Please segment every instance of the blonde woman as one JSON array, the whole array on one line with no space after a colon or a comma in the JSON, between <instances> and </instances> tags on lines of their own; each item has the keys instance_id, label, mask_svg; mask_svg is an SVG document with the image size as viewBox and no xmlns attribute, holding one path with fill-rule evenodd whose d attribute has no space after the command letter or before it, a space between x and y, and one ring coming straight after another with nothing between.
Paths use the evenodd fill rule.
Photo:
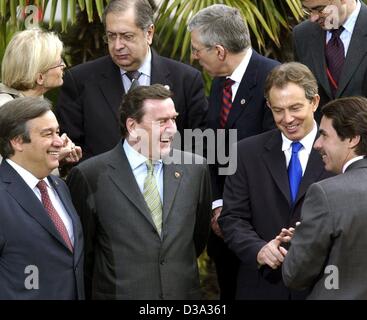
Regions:
<instances>
[{"instance_id":1,"label":"blonde woman","mask_svg":"<svg viewBox=\"0 0 367 320\"><path fill-rule=\"evenodd\" d=\"M0 107L7 102L17 97L32 96L43 96L46 92L63 84L63 73L65 64L62 58L63 46L62 42L56 34L52 32L47 32L40 29L30 29L16 33L7 46L2 63L2 70L0 88ZM60 160L64 160L67 162L78 162L82 155L81 148L73 144L66 134L61 136L64 142L64 147L60 155Z\"/></svg>"}]
</instances>

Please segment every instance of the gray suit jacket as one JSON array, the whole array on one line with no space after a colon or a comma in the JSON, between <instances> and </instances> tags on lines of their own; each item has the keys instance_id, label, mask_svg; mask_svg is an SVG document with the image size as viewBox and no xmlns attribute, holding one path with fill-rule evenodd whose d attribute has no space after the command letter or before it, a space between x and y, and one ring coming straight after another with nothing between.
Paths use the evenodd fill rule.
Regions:
<instances>
[{"instance_id":1,"label":"gray suit jacket","mask_svg":"<svg viewBox=\"0 0 367 320\"><path fill-rule=\"evenodd\" d=\"M311 22L307 20L296 26L293 31L293 47L296 60L308 66L316 77L319 87L319 93L321 98L320 107L333 98L326 72L325 47L325 36L326 32L316 23ZM358 95L367 96L367 6L362 2L361 10L357 19L341 75L337 92L335 98Z\"/></svg>"},{"instance_id":2,"label":"gray suit jacket","mask_svg":"<svg viewBox=\"0 0 367 320\"><path fill-rule=\"evenodd\" d=\"M206 165L164 164L163 217L162 240L157 232L145 201L139 188L120 142L115 148L110 151L90 159L72 169L68 181L75 206L80 215L84 229L86 248L86 295L94 299L200 299L199 277L196 259L204 249L208 234L211 205L209 172ZM193 158L192 154L180 154L187 158Z\"/></svg>"},{"instance_id":3,"label":"gray suit jacket","mask_svg":"<svg viewBox=\"0 0 367 320\"><path fill-rule=\"evenodd\" d=\"M367 299L366 271L367 265L367 159L362 159L350 165L345 173L316 183L311 186L306 196L302 210L301 219L301 225L297 228L288 253L282 266L283 280L287 286L296 289L313 288L308 299ZM339 289L330 289L330 277L335 277L333 285L338 285Z\"/></svg>"}]
</instances>

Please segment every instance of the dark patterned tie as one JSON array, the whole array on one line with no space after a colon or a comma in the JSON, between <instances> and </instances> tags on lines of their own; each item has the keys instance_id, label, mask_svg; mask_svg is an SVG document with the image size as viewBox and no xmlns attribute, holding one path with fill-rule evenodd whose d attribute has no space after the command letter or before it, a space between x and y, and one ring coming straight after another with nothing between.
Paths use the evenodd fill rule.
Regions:
<instances>
[{"instance_id":1,"label":"dark patterned tie","mask_svg":"<svg viewBox=\"0 0 367 320\"><path fill-rule=\"evenodd\" d=\"M303 146L300 142L293 142L292 145L292 153L288 168L288 173L289 183L291 195L292 205L295 201L297 196L299 185L302 178L302 169L300 161L298 155L298 153Z\"/></svg>"},{"instance_id":2,"label":"dark patterned tie","mask_svg":"<svg viewBox=\"0 0 367 320\"><path fill-rule=\"evenodd\" d=\"M129 91L132 90L140 85L138 80L141 74L142 73L136 70L134 71L130 71L125 73L127 77L128 77L131 82L131 87L130 85Z\"/></svg>"},{"instance_id":3,"label":"dark patterned tie","mask_svg":"<svg viewBox=\"0 0 367 320\"><path fill-rule=\"evenodd\" d=\"M230 111L232 107L232 85L236 82L231 79L227 78L224 83L222 99L222 103L220 117L220 127L223 128L225 127L228 117Z\"/></svg>"},{"instance_id":4,"label":"dark patterned tie","mask_svg":"<svg viewBox=\"0 0 367 320\"><path fill-rule=\"evenodd\" d=\"M340 34L345 30L342 26L338 29L331 30L332 36L328 43L326 45L326 50L325 50L327 66L328 69L327 72L333 95L335 98L335 93L338 87L341 72L345 59L344 45L340 38Z\"/></svg>"},{"instance_id":5,"label":"dark patterned tie","mask_svg":"<svg viewBox=\"0 0 367 320\"><path fill-rule=\"evenodd\" d=\"M62 220L53 205L49 197L47 189L47 185L45 181L43 180L42 180L38 182L37 187L40 190L42 203L48 214L55 226L57 230L65 242L71 252L73 252L73 246L70 239L66 228Z\"/></svg>"}]
</instances>

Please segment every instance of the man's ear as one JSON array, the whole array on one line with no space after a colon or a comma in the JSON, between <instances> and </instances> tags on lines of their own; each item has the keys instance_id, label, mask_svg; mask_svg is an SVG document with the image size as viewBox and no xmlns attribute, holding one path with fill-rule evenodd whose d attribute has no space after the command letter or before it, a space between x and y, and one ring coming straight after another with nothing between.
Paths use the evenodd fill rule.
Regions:
<instances>
[{"instance_id":1,"label":"man's ear","mask_svg":"<svg viewBox=\"0 0 367 320\"><path fill-rule=\"evenodd\" d=\"M227 53L227 50L221 45L217 45L219 44L215 45L215 48L217 56L220 61L224 61L226 57Z\"/></svg>"},{"instance_id":2,"label":"man's ear","mask_svg":"<svg viewBox=\"0 0 367 320\"><path fill-rule=\"evenodd\" d=\"M320 96L317 94L313 97L312 101L313 107L313 111L314 113L317 109L319 105L320 100Z\"/></svg>"},{"instance_id":3,"label":"man's ear","mask_svg":"<svg viewBox=\"0 0 367 320\"><path fill-rule=\"evenodd\" d=\"M14 150L14 151L21 152L24 150L23 145L24 145L23 138L20 136L18 136L10 140L11 145Z\"/></svg>"},{"instance_id":4,"label":"man's ear","mask_svg":"<svg viewBox=\"0 0 367 320\"><path fill-rule=\"evenodd\" d=\"M127 118L126 123L126 127L130 137L133 139L137 139L137 133L135 129L136 129L136 120L132 118Z\"/></svg>"},{"instance_id":5,"label":"man's ear","mask_svg":"<svg viewBox=\"0 0 367 320\"><path fill-rule=\"evenodd\" d=\"M360 135L358 135L354 137L349 139L349 147L350 149L354 149L359 143L360 141L360 137L361 139Z\"/></svg>"},{"instance_id":6,"label":"man's ear","mask_svg":"<svg viewBox=\"0 0 367 320\"><path fill-rule=\"evenodd\" d=\"M148 44L151 45L153 41L153 39L155 28L154 24L151 24L148 28L146 32L146 36Z\"/></svg>"}]
</instances>

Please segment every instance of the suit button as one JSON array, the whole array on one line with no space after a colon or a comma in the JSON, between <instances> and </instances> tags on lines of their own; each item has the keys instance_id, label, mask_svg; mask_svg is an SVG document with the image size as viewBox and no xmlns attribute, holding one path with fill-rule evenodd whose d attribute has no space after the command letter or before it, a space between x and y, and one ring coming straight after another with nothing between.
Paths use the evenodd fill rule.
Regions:
<instances>
[{"instance_id":1,"label":"suit button","mask_svg":"<svg viewBox=\"0 0 367 320\"><path fill-rule=\"evenodd\" d=\"M166 264L165 263L165 260L161 260L160 263L162 265Z\"/></svg>"}]
</instances>

